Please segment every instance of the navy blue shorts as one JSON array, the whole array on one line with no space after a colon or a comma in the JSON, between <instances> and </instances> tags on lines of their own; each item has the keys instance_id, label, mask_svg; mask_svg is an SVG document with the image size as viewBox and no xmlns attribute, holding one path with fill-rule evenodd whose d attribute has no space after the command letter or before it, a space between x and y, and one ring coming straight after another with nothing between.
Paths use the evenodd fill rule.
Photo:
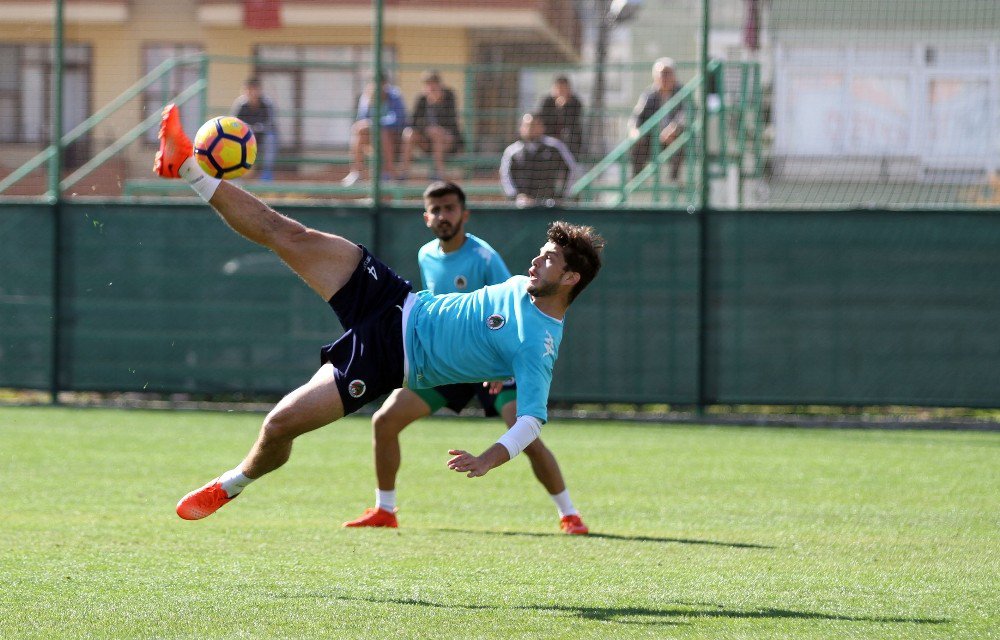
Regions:
<instances>
[{"instance_id":1,"label":"navy blue shorts","mask_svg":"<svg viewBox=\"0 0 1000 640\"><path fill-rule=\"evenodd\" d=\"M427 389L417 389L411 390L424 400L430 407L432 413L443 407L447 407L456 413L460 413L473 398L477 398L487 417L499 416L501 408L511 401L516 401L516 384L513 379L505 382L499 393L493 396L482 383L461 383L445 385Z\"/></svg>"},{"instance_id":2,"label":"navy blue shorts","mask_svg":"<svg viewBox=\"0 0 1000 640\"><path fill-rule=\"evenodd\" d=\"M335 381L343 403L345 415L355 412L369 402L402 386L404 362L402 330L402 307L412 288L411 284L397 275L393 270L370 254L364 246L359 245L364 253L361 260L349 281L328 301L346 331L339 339L321 348L321 364L331 363L334 367Z\"/></svg>"}]
</instances>

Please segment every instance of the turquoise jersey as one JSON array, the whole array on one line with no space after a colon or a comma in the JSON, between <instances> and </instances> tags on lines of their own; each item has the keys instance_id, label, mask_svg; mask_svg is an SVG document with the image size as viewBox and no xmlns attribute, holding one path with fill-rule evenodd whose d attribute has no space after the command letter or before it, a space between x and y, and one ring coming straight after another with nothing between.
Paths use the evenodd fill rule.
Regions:
<instances>
[{"instance_id":1,"label":"turquoise jersey","mask_svg":"<svg viewBox=\"0 0 1000 640\"><path fill-rule=\"evenodd\" d=\"M519 274L500 284L488 286L467 294L449 294L434 296L428 291L417 292L405 324L404 343L408 365L406 386L414 389L429 388L447 384L516 378L518 387L517 414L531 416L546 422L548 393L562 335L563 322L542 313L533 303L527 291L528 278Z\"/></svg>"},{"instance_id":2,"label":"turquoise jersey","mask_svg":"<svg viewBox=\"0 0 1000 640\"><path fill-rule=\"evenodd\" d=\"M448 253L442 251L438 240L434 240L421 247L418 253L418 260L423 288L437 295L449 293L467 293L486 286L503 282L510 278L511 274L499 254L486 242L471 234L466 234L466 241L458 250Z\"/></svg>"}]
</instances>

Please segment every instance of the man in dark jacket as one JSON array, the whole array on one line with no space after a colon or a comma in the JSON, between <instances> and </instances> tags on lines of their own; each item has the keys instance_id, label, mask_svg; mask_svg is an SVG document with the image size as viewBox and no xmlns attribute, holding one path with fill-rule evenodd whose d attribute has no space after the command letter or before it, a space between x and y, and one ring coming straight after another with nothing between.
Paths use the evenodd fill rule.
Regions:
<instances>
[{"instance_id":1,"label":"man in dark jacket","mask_svg":"<svg viewBox=\"0 0 1000 640\"><path fill-rule=\"evenodd\" d=\"M564 143L553 137L544 135L544 125L540 117L527 112L522 118L520 126L520 139L508 146L501 159L500 174L501 184L506 195L514 199L518 207L530 206L537 203L551 206L565 196L577 173L577 163Z\"/></svg>"},{"instance_id":2,"label":"man in dark jacket","mask_svg":"<svg viewBox=\"0 0 1000 640\"><path fill-rule=\"evenodd\" d=\"M547 134L560 140L564 143L576 159L580 158L583 141L582 116L582 104L578 97L573 93L568 76L557 76L554 81L550 95L543 100L540 106L539 112Z\"/></svg>"},{"instance_id":3,"label":"man in dark jacket","mask_svg":"<svg viewBox=\"0 0 1000 640\"><path fill-rule=\"evenodd\" d=\"M422 78L422 93L415 104L410 125L403 131L403 141L402 178L408 176L414 146L432 154L435 172L430 180L437 180L443 178L445 156L455 152L461 144L461 135L459 130L455 95L451 89L443 85L440 75L435 71L427 71Z\"/></svg>"},{"instance_id":4,"label":"man in dark jacket","mask_svg":"<svg viewBox=\"0 0 1000 640\"><path fill-rule=\"evenodd\" d=\"M660 58L653 64L653 84L643 92L638 101L629 122L629 137L639 137L638 129L681 89L676 79L674 61L669 58ZM684 124L684 111L683 104L679 104L661 121L660 126L635 144L632 150L633 173L637 173L643 169L650 160L652 148L651 139L652 135L658 135L661 150L666 148L682 133ZM680 164L684 157L680 151L670 159L671 179L676 180L679 175Z\"/></svg>"},{"instance_id":5,"label":"man in dark jacket","mask_svg":"<svg viewBox=\"0 0 1000 640\"><path fill-rule=\"evenodd\" d=\"M242 120L248 124L254 133L258 147L258 152L256 164L261 170L260 177L263 181L272 179L274 161L277 154L277 131L275 107L269 98L262 93L260 81L255 77L249 77L244 84L243 94L235 101L231 109L232 115Z\"/></svg>"}]
</instances>

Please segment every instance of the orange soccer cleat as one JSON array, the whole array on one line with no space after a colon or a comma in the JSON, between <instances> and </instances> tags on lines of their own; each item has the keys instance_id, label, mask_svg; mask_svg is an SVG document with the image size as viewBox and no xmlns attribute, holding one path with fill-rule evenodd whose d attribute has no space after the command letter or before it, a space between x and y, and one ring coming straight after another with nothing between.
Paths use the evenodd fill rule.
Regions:
<instances>
[{"instance_id":1,"label":"orange soccer cleat","mask_svg":"<svg viewBox=\"0 0 1000 640\"><path fill-rule=\"evenodd\" d=\"M398 523L395 513L376 507L366 509L360 518L343 523L343 527L379 527L398 528Z\"/></svg>"},{"instance_id":2,"label":"orange soccer cleat","mask_svg":"<svg viewBox=\"0 0 1000 640\"><path fill-rule=\"evenodd\" d=\"M560 529L567 534L574 535L585 535L589 533L589 529L583 522L581 518L578 514L563 516L560 521Z\"/></svg>"},{"instance_id":3,"label":"orange soccer cleat","mask_svg":"<svg viewBox=\"0 0 1000 640\"><path fill-rule=\"evenodd\" d=\"M174 103L164 107L158 136L160 140L160 146L155 158L153 170L157 175L166 178L179 178L179 170L184 161L193 155L193 144L184 132L180 120L179 109Z\"/></svg>"},{"instance_id":4,"label":"orange soccer cleat","mask_svg":"<svg viewBox=\"0 0 1000 640\"><path fill-rule=\"evenodd\" d=\"M204 518L210 515L237 496L230 497L222 487L217 478L200 488L185 495L177 504L176 511L179 517L186 520L196 520Z\"/></svg>"}]
</instances>

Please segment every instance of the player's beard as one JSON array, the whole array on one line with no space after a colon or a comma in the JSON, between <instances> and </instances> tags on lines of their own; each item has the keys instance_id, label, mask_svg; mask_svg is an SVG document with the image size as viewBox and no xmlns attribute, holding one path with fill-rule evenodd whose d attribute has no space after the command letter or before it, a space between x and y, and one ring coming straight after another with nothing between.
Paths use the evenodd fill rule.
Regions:
<instances>
[{"instance_id":1,"label":"player's beard","mask_svg":"<svg viewBox=\"0 0 1000 640\"><path fill-rule=\"evenodd\" d=\"M446 242L450 241L462 231L462 225L452 226L450 223L442 222L435 226L434 231L439 240Z\"/></svg>"},{"instance_id":2,"label":"player's beard","mask_svg":"<svg viewBox=\"0 0 1000 640\"><path fill-rule=\"evenodd\" d=\"M537 284L527 286L526 291L535 298L552 296L558 291L560 286L558 282L539 281Z\"/></svg>"}]
</instances>

